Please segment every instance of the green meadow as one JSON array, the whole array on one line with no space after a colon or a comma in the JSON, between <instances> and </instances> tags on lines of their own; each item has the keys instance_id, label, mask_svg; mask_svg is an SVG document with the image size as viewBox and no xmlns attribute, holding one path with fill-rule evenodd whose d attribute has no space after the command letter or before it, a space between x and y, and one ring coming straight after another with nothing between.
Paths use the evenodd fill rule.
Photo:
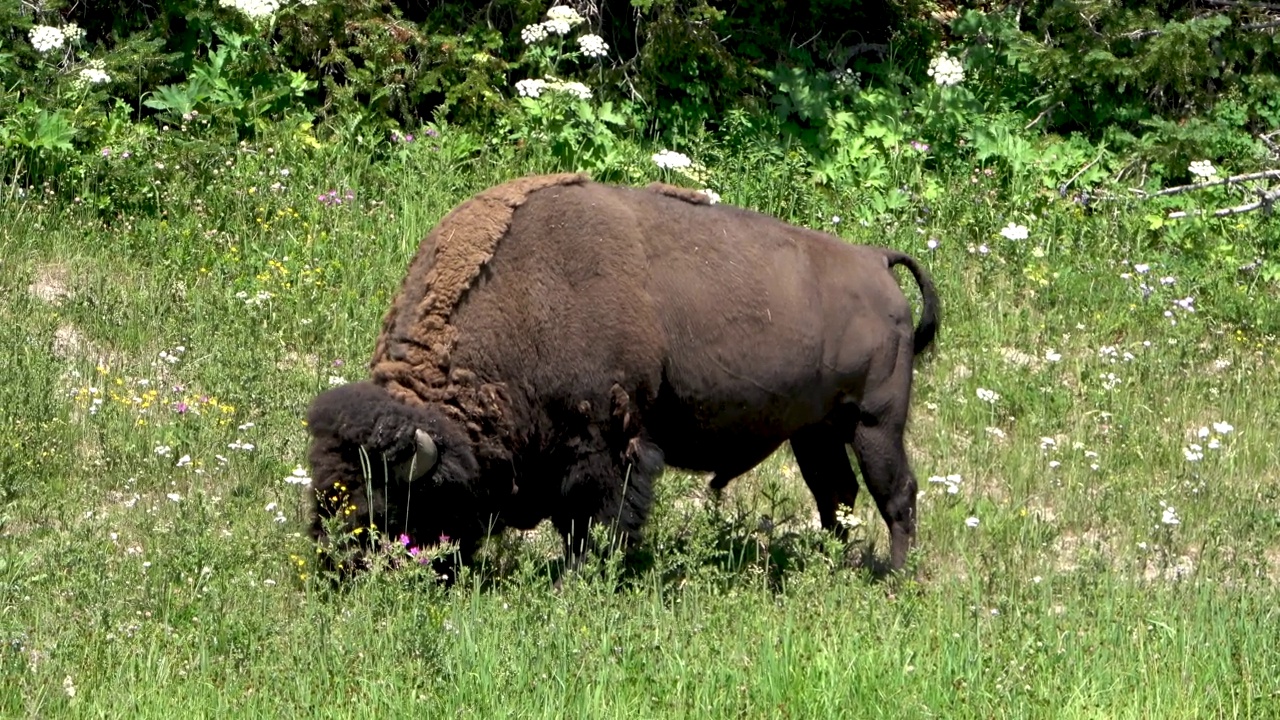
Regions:
<instances>
[{"instance_id":1,"label":"green meadow","mask_svg":"<svg viewBox=\"0 0 1280 720\"><path fill-rule=\"evenodd\" d=\"M872 213L856 191L820 192L786 162L751 153L706 153L712 185L725 201L862 243L888 244L918 256L938 285L944 308L937 346L919 360L908 443L920 487L920 542L905 574L883 576L888 535L865 490L859 497L848 546L818 529L813 504L786 447L715 499L701 477L670 470L663 476L640 567L595 560L555 589L550 579L561 548L548 527L493 539L481 562L446 589L420 566L390 562L341 587L319 574L305 532L305 407L319 391L362 378L382 317L421 237L454 205L485 186L552 166L539 155L480 149L444 130L437 150L422 143L375 163L359 148L261 141L210 154L112 158L149 176L158 212L106 214L36 186L0 197L0 689L0 717L1111 718L1280 717L1280 379L1276 285L1245 266L1272 221L1260 215L1161 222L1158 204L1117 196L1084 205L1004 169L938 175L907 154L889 161L898 205ZM631 147L623 181L680 181Z\"/></svg>"}]
</instances>

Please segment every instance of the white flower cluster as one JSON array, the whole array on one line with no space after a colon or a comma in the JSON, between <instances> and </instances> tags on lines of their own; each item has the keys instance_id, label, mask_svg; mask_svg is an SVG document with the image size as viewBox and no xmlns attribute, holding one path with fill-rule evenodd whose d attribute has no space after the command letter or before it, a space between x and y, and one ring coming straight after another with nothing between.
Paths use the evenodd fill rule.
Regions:
<instances>
[{"instance_id":1,"label":"white flower cluster","mask_svg":"<svg viewBox=\"0 0 1280 720\"><path fill-rule=\"evenodd\" d=\"M663 149L658 153L652 155L653 162L663 169L681 169L691 167L692 162L688 156L681 153Z\"/></svg>"},{"instance_id":2,"label":"white flower cluster","mask_svg":"<svg viewBox=\"0 0 1280 720\"><path fill-rule=\"evenodd\" d=\"M62 30L51 26L39 25L32 28L29 32L29 38L32 45L38 52L46 53L61 47L66 39Z\"/></svg>"},{"instance_id":3,"label":"white flower cluster","mask_svg":"<svg viewBox=\"0 0 1280 720\"><path fill-rule=\"evenodd\" d=\"M515 86L519 95L524 97L537 98L541 97L542 93L547 90L563 92L576 98L585 100L592 97L592 90L582 83L574 81L561 81L555 78L549 77L542 79L526 79L517 82Z\"/></svg>"},{"instance_id":4,"label":"white flower cluster","mask_svg":"<svg viewBox=\"0 0 1280 720\"><path fill-rule=\"evenodd\" d=\"M930 62L927 74L934 78L935 83L941 86L952 86L961 83L964 79L964 69L959 60L952 57L945 51Z\"/></svg>"},{"instance_id":5,"label":"white flower cluster","mask_svg":"<svg viewBox=\"0 0 1280 720\"><path fill-rule=\"evenodd\" d=\"M841 70L834 70L830 71L829 75L838 88L847 89L855 87L860 84L861 74L848 68Z\"/></svg>"},{"instance_id":6,"label":"white flower cluster","mask_svg":"<svg viewBox=\"0 0 1280 720\"><path fill-rule=\"evenodd\" d=\"M527 26L521 30L521 38L527 44L534 44L544 39L551 34L563 36L569 33L572 28L584 22L584 18L574 9L563 5L556 5L547 11L547 20L541 23Z\"/></svg>"},{"instance_id":7,"label":"white flower cluster","mask_svg":"<svg viewBox=\"0 0 1280 720\"><path fill-rule=\"evenodd\" d=\"M989 389L979 387L976 391L976 394L979 400L993 404L1000 399L1000 395L996 392Z\"/></svg>"},{"instance_id":8,"label":"white flower cluster","mask_svg":"<svg viewBox=\"0 0 1280 720\"><path fill-rule=\"evenodd\" d=\"M104 71L105 63L100 59L89 61L86 67L80 70L75 83L81 87L88 85L106 83L111 81L110 75Z\"/></svg>"},{"instance_id":9,"label":"white flower cluster","mask_svg":"<svg viewBox=\"0 0 1280 720\"><path fill-rule=\"evenodd\" d=\"M75 23L69 23L61 29L61 31L65 39L70 42L76 42L82 40L87 33Z\"/></svg>"},{"instance_id":10,"label":"white flower cluster","mask_svg":"<svg viewBox=\"0 0 1280 720\"><path fill-rule=\"evenodd\" d=\"M1011 222L1000 230L1000 235L1009 240L1026 240L1029 236L1028 227Z\"/></svg>"},{"instance_id":11,"label":"white flower cluster","mask_svg":"<svg viewBox=\"0 0 1280 720\"><path fill-rule=\"evenodd\" d=\"M1217 176L1217 170L1210 161L1204 160L1199 161L1194 161L1189 164L1188 171L1193 175L1209 180Z\"/></svg>"},{"instance_id":12,"label":"white flower cluster","mask_svg":"<svg viewBox=\"0 0 1280 720\"><path fill-rule=\"evenodd\" d=\"M958 473L945 476L932 476L928 478L928 483L941 484L945 485L947 494L957 494L960 489L960 484L962 481L962 476Z\"/></svg>"},{"instance_id":13,"label":"white flower cluster","mask_svg":"<svg viewBox=\"0 0 1280 720\"><path fill-rule=\"evenodd\" d=\"M276 12L280 6L280 0L219 0L220 6L232 8L240 11L250 18L255 20L268 17Z\"/></svg>"},{"instance_id":14,"label":"white flower cluster","mask_svg":"<svg viewBox=\"0 0 1280 720\"><path fill-rule=\"evenodd\" d=\"M584 56L595 58L603 57L607 54L609 47L602 37L592 34L588 34L579 37L577 41L580 49Z\"/></svg>"},{"instance_id":15,"label":"white flower cluster","mask_svg":"<svg viewBox=\"0 0 1280 720\"><path fill-rule=\"evenodd\" d=\"M701 193L706 195L709 199L710 204L718 204L721 200L721 195L709 187L700 191Z\"/></svg>"}]
</instances>

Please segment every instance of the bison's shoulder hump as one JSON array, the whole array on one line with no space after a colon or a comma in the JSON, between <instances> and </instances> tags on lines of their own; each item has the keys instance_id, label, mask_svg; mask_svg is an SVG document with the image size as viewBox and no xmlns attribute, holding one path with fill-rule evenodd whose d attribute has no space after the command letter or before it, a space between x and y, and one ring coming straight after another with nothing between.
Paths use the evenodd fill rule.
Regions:
<instances>
[{"instance_id":1,"label":"bison's shoulder hump","mask_svg":"<svg viewBox=\"0 0 1280 720\"><path fill-rule=\"evenodd\" d=\"M443 372L456 339L456 332L450 323L452 313L494 254L500 241L509 229L515 212L533 193L553 187L586 184L590 179L585 173L524 176L483 190L455 207L431 230L411 262L409 271L388 315L371 364L374 378L383 383L398 381L404 384L439 385L444 379Z\"/></svg>"}]
</instances>

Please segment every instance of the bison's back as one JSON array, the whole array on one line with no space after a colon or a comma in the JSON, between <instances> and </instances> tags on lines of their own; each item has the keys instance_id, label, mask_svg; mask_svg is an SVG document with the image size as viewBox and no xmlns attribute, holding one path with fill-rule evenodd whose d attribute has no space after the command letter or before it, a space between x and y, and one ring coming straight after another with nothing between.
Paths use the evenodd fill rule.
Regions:
<instances>
[{"instance_id":1,"label":"bison's back","mask_svg":"<svg viewBox=\"0 0 1280 720\"><path fill-rule=\"evenodd\" d=\"M864 356L850 330L861 322L867 338L884 336L881 315L859 309L860 295L873 280L848 281L884 260L836 240L739 208L698 204L645 189L618 188L591 183L547 188L534 193L516 210L507 234L453 319L461 332L453 363L522 385L520 393L569 412L583 403L608 403L610 388L619 382L644 413L644 422L673 465L708 470L761 460L794 431L827 415L845 380L865 376Z\"/></svg>"}]
</instances>

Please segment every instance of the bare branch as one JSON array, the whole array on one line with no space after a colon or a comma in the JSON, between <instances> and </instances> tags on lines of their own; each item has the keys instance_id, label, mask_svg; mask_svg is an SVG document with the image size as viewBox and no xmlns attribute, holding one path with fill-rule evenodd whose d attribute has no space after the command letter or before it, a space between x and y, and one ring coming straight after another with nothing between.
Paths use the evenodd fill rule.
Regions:
<instances>
[{"instance_id":1,"label":"bare branch","mask_svg":"<svg viewBox=\"0 0 1280 720\"><path fill-rule=\"evenodd\" d=\"M1236 184L1253 180L1274 179L1280 179L1280 170L1273 169L1259 172L1234 176L1212 182L1198 183L1164 189L1150 194L1138 188L1131 188L1131 191L1145 199L1179 194L1190 191L1219 186Z\"/></svg>"},{"instance_id":2,"label":"bare branch","mask_svg":"<svg viewBox=\"0 0 1280 720\"><path fill-rule=\"evenodd\" d=\"M1177 211L1169 214L1166 219L1177 219L1207 215L1214 217L1225 217L1249 212L1263 208L1265 213L1272 213L1276 199L1280 199L1280 189L1277 189L1261 193L1258 201L1233 207L1219 209L1209 213L1201 211Z\"/></svg>"},{"instance_id":3,"label":"bare branch","mask_svg":"<svg viewBox=\"0 0 1280 720\"><path fill-rule=\"evenodd\" d=\"M1280 19L1267 22L1253 23L1241 25L1241 29L1249 31L1268 29L1280 27Z\"/></svg>"},{"instance_id":4,"label":"bare branch","mask_svg":"<svg viewBox=\"0 0 1280 720\"><path fill-rule=\"evenodd\" d=\"M1040 122L1046 115L1062 105L1063 103L1060 101L1045 109L1034 119L1024 127L1024 131L1028 130Z\"/></svg>"},{"instance_id":5,"label":"bare branch","mask_svg":"<svg viewBox=\"0 0 1280 720\"><path fill-rule=\"evenodd\" d=\"M1095 159L1086 164L1069 179L1059 187L1059 194L1065 196L1068 188L1086 171L1095 164L1100 161L1105 150L1101 150Z\"/></svg>"}]
</instances>

